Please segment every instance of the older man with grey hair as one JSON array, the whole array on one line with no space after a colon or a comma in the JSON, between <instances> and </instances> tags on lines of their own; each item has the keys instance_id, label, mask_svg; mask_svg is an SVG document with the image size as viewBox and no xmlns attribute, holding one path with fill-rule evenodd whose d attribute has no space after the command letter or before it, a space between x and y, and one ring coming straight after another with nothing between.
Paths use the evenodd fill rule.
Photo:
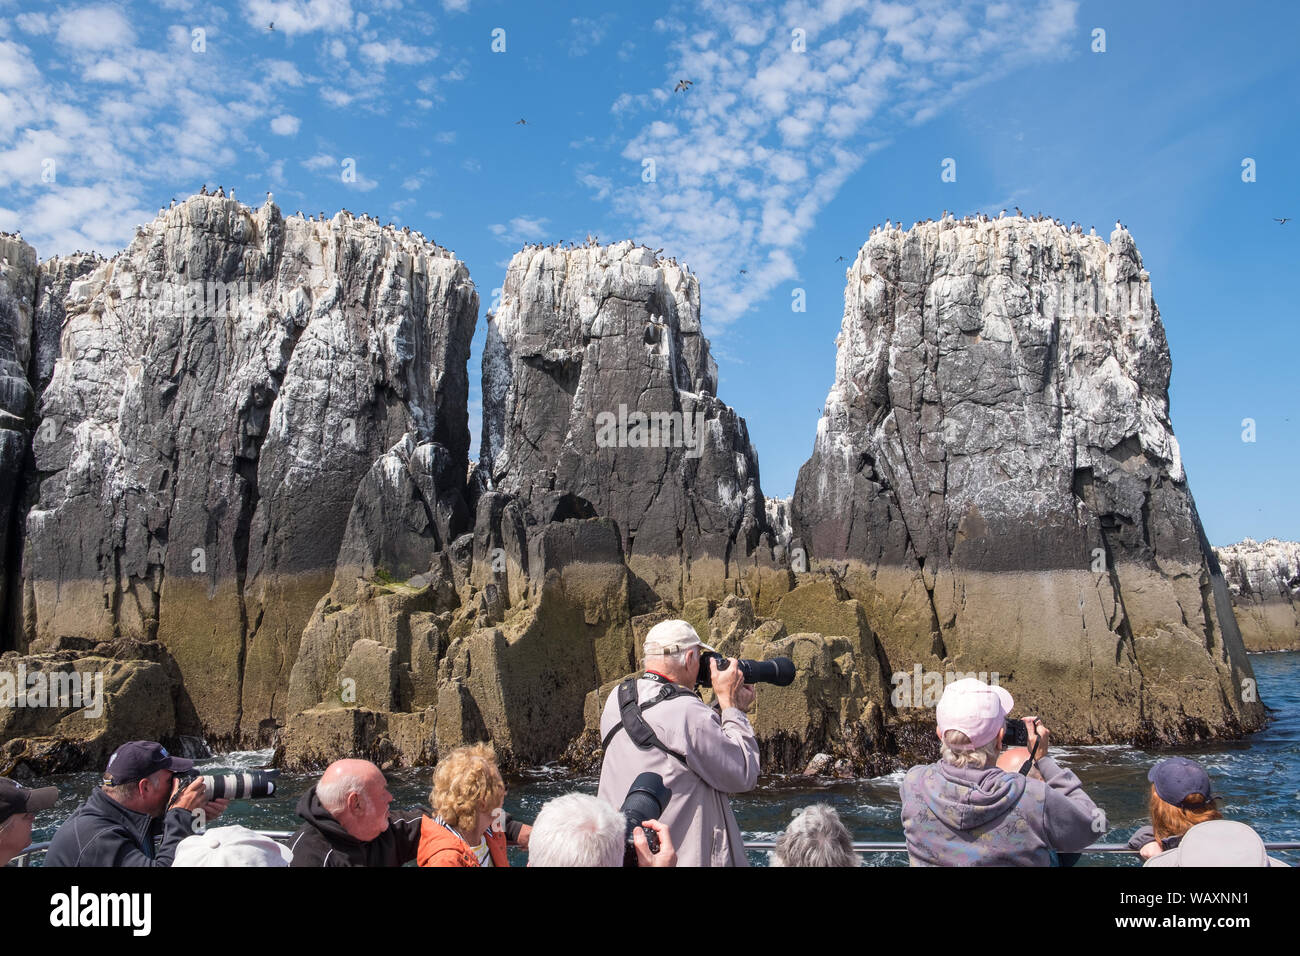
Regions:
<instances>
[{"instance_id":1,"label":"older man with grey hair","mask_svg":"<svg viewBox=\"0 0 1300 956\"><path fill-rule=\"evenodd\" d=\"M580 792L554 798L545 805L534 822L529 847L528 867L620 867L624 865L627 844L625 840L626 822L622 814L603 800ZM638 866L671 867L677 864L668 828L657 820L646 820L633 831ZM642 828L647 826L658 836L659 852L652 852Z\"/></svg>"},{"instance_id":2,"label":"older man with grey hair","mask_svg":"<svg viewBox=\"0 0 1300 956\"><path fill-rule=\"evenodd\" d=\"M317 783L304 794L297 807L297 813L305 821L290 841L293 867L397 867L415 859L420 839L422 814L418 812L396 815L388 811L393 799L383 773L370 761L345 758L330 765Z\"/></svg>"},{"instance_id":3,"label":"older man with grey hair","mask_svg":"<svg viewBox=\"0 0 1300 956\"><path fill-rule=\"evenodd\" d=\"M776 867L857 867L860 861L853 848L852 838L833 807L825 804L814 804L798 811L784 833L778 838L776 846L770 857L770 865Z\"/></svg>"},{"instance_id":4,"label":"older man with grey hair","mask_svg":"<svg viewBox=\"0 0 1300 956\"><path fill-rule=\"evenodd\" d=\"M641 677L627 680L607 700L600 723L604 752L598 797L615 807L620 806L637 775L650 770L659 774L673 795L659 819L669 828L680 866L747 866L742 836L729 803L729 794L748 791L756 785L759 773L759 749L746 713L755 700L755 689L746 683L735 658L719 669L716 659L709 662L710 681L717 700L717 710L705 704L696 693L702 652L712 651L685 620L666 620L653 626L644 643L645 670Z\"/></svg>"}]
</instances>

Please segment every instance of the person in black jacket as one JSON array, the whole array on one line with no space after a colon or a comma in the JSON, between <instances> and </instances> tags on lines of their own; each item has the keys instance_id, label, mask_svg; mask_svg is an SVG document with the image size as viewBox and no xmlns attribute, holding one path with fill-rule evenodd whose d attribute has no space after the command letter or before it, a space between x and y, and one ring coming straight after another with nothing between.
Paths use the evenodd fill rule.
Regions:
<instances>
[{"instance_id":1,"label":"person in black jacket","mask_svg":"<svg viewBox=\"0 0 1300 956\"><path fill-rule=\"evenodd\" d=\"M184 789L169 810L168 803L178 787L174 775L192 770L193 761L172 756L157 742L133 741L119 747L110 758L103 782L57 831L44 860L44 866L111 867L170 867L178 843L225 811L228 800L206 800L206 789L200 777ZM162 839L156 849L154 842L160 835Z\"/></svg>"},{"instance_id":2,"label":"person in black jacket","mask_svg":"<svg viewBox=\"0 0 1300 956\"><path fill-rule=\"evenodd\" d=\"M401 817L388 813L393 798L382 773L371 761L345 758L330 765L317 783L299 801L297 813L305 821L289 842L293 867L398 867L415 859L420 839L422 813L416 812Z\"/></svg>"}]
</instances>

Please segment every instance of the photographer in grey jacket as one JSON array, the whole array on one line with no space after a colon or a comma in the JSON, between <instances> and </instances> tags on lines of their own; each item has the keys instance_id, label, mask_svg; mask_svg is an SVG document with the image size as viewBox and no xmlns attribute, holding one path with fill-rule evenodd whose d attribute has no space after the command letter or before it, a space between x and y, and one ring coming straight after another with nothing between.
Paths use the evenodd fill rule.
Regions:
<instances>
[{"instance_id":1,"label":"photographer in grey jacket","mask_svg":"<svg viewBox=\"0 0 1300 956\"><path fill-rule=\"evenodd\" d=\"M721 670L710 660L710 675L719 710L706 705L695 693L702 651L710 651L687 621L669 619L653 626L644 643L645 673L635 681L635 710L653 734L653 741L639 747L625 727L618 691L611 694L603 711L600 728L605 747L598 797L618 808L638 775L649 770L658 773L673 794L659 821L669 828L679 866L747 866L742 836L729 803L729 794L748 791L756 785L759 773L759 751L754 731L745 714L755 699L755 687L746 684L737 660Z\"/></svg>"}]
</instances>

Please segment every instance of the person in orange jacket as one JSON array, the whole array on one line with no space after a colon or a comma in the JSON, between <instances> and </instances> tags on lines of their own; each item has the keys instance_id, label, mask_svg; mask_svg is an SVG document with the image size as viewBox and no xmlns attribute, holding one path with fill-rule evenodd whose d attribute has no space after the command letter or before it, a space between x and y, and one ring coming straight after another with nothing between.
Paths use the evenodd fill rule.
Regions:
<instances>
[{"instance_id":1,"label":"person in orange jacket","mask_svg":"<svg viewBox=\"0 0 1300 956\"><path fill-rule=\"evenodd\" d=\"M418 866L476 867L481 866L508 867L503 805L506 790L496 762L495 752L491 744L478 744L453 750L436 768L430 800L434 814L423 819L417 857Z\"/></svg>"}]
</instances>

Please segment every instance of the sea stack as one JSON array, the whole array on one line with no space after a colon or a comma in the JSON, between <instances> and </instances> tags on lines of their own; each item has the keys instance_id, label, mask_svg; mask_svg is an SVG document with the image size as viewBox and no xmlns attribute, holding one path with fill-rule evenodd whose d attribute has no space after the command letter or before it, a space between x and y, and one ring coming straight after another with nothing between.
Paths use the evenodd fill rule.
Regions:
<instances>
[{"instance_id":1,"label":"sea stack","mask_svg":"<svg viewBox=\"0 0 1300 956\"><path fill-rule=\"evenodd\" d=\"M456 476L451 498L462 498L469 443L466 364L478 303L465 267L443 248L341 213L327 221L285 220L272 203L253 210L232 199L198 195L159 214L122 253L69 283L59 358L42 399L33 447L40 498L26 518L22 650L53 650L61 638L157 640L175 658L200 732L216 747L256 744L284 715L286 689L307 618L331 584L355 493L374 464L393 448L438 445ZM458 534L468 522L463 500L444 506Z\"/></svg>"},{"instance_id":2,"label":"sea stack","mask_svg":"<svg viewBox=\"0 0 1300 956\"><path fill-rule=\"evenodd\" d=\"M1236 544L1215 549L1230 591L1237 621L1246 647L1250 651L1300 650L1300 568L1300 543L1270 539L1261 543L1248 538Z\"/></svg>"},{"instance_id":3,"label":"sea stack","mask_svg":"<svg viewBox=\"0 0 1300 956\"><path fill-rule=\"evenodd\" d=\"M1170 354L1148 276L1130 233L1118 227L1109 240L1072 233L1052 221L1018 217L984 222L943 221L872 235L848 272L834 383L820 419L812 456L801 470L792 504L793 551L802 547L813 567L835 567L846 590L861 602L896 674L913 668L998 673L1022 712L1041 714L1057 739L1081 742L1127 740L1158 744L1255 730L1265 721L1223 576L1202 531L1169 419Z\"/></svg>"},{"instance_id":4,"label":"sea stack","mask_svg":"<svg viewBox=\"0 0 1300 956\"><path fill-rule=\"evenodd\" d=\"M629 241L565 249L530 245L511 259L499 308L490 316L483 362L483 432L480 470L494 489L521 497L537 522L600 515L618 523L628 567L650 588L647 596L678 607L694 597L720 598L739 591L745 578L757 597L760 577L773 567L757 458L743 419L717 397L717 368L701 330L699 281L687 269Z\"/></svg>"}]
</instances>

